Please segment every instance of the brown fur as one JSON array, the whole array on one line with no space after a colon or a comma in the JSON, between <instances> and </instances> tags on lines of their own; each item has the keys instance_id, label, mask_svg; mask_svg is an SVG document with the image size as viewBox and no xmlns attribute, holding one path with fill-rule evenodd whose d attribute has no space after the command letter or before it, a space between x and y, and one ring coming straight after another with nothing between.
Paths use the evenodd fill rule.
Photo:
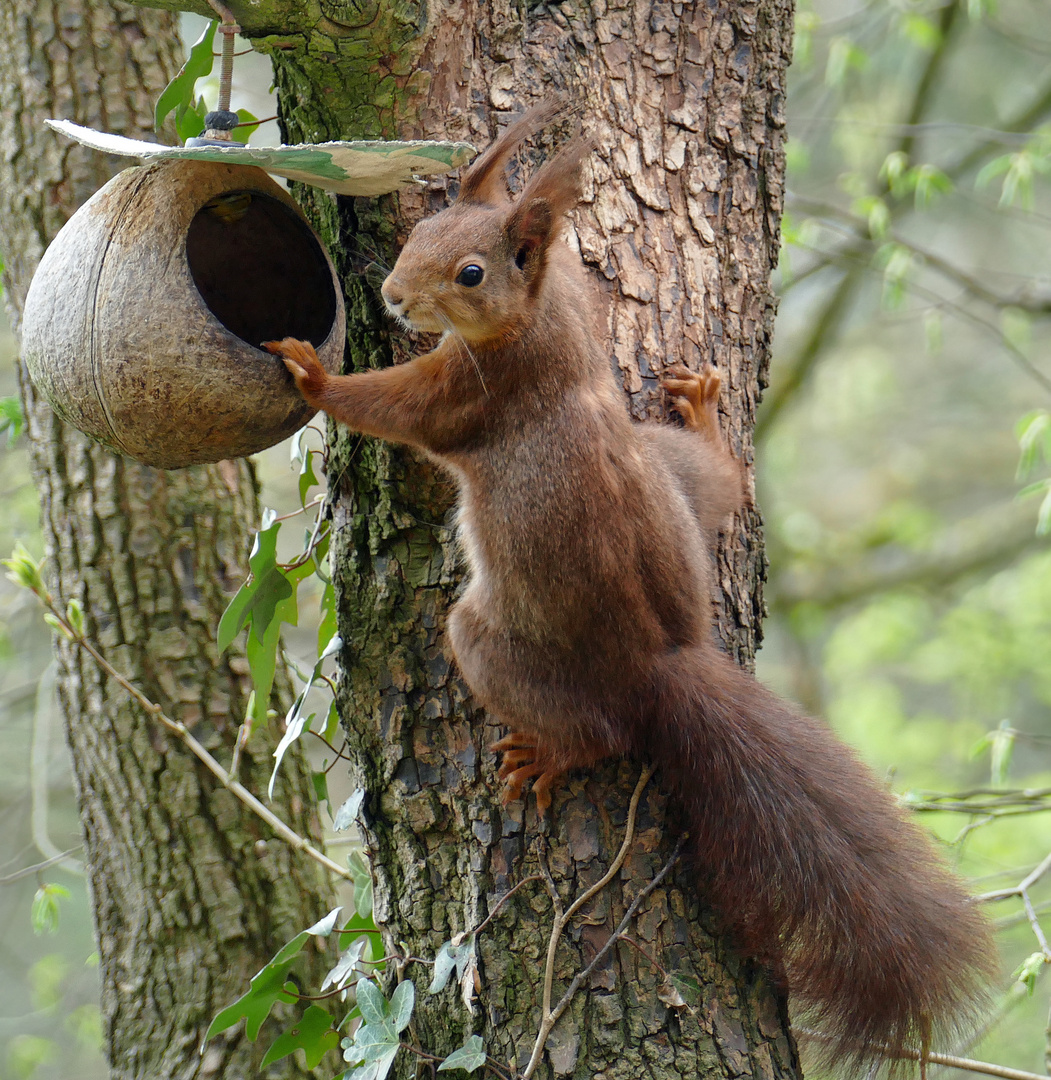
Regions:
<instances>
[{"instance_id":1,"label":"brown fur","mask_svg":"<svg viewBox=\"0 0 1051 1080\"><path fill-rule=\"evenodd\" d=\"M501 744L508 797L517 797L530 777L543 810L557 775L613 754L655 759L685 804L702 890L746 951L782 970L803 1008L836 1039L829 1057L852 1068L923 1040L932 1023L943 1038L970 1020L990 966L989 928L920 832L904 818L885 789L821 724L797 714L730 661L710 642L710 552L718 530L742 499L741 469L723 444L716 411L718 376L675 368L664 382L688 428L631 423L592 324L595 307L580 261L558 238L566 211L578 200L585 144L574 144L538 171L516 204L498 196L497 176L519 141L537 129L543 111L508 130L467 176L458 204L417 226L382 291L393 312L418 329L448 331L435 351L396 368L341 377L326 376L309 345L289 339L269 346L282 355L307 400L356 430L423 448L459 481L461 534L470 567L468 586L450 614L449 635L458 663L478 700L513 729ZM456 281L464 266L483 267L484 280L471 288Z\"/></svg>"}]
</instances>

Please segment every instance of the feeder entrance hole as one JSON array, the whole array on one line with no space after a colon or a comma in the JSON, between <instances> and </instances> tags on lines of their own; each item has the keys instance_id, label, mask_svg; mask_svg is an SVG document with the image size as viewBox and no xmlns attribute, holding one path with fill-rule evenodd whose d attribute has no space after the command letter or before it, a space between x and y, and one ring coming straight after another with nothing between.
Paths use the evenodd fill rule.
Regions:
<instances>
[{"instance_id":1,"label":"feeder entrance hole","mask_svg":"<svg viewBox=\"0 0 1051 1080\"><path fill-rule=\"evenodd\" d=\"M279 200L254 190L225 192L198 211L190 224L186 244L188 265L195 285L208 308L227 329L257 349L263 341L294 337L319 346L329 337L336 317L337 302L329 264L316 238L296 213Z\"/></svg>"}]
</instances>

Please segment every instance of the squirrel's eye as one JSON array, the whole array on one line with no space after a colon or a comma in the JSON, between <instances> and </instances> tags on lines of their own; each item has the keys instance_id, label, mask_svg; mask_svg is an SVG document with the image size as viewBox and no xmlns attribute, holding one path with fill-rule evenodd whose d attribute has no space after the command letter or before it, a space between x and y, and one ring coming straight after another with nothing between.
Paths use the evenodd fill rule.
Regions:
<instances>
[{"instance_id":1,"label":"squirrel's eye","mask_svg":"<svg viewBox=\"0 0 1051 1080\"><path fill-rule=\"evenodd\" d=\"M458 284L468 287L474 287L478 285L482 282L484 275L484 271L482 267L475 264L470 264L462 269L455 279Z\"/></svg>"}]
</instances>

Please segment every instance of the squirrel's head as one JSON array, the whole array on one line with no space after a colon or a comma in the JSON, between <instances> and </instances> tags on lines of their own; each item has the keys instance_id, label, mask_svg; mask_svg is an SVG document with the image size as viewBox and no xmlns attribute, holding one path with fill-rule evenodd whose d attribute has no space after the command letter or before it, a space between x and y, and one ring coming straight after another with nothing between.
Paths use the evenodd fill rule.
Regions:
<instances>
[{"instance_id":1,"label":"squirrel's head","mask_svg":"<svg viewBox=\"0 0 1051 1080\"><path fill-rule=\"evenodd\" d=\"M408 327L425 332L454 332L473 345L512 335L530 315L548 269L550 250L565 226L565 214L580 201L582 164L592 145L584 140L576 140L537 170L517 200L511 201L504 167L522 142L563 112L560 101L532 108L508 128L463 175L457 200L451 207L417 224L381 290L388 310Z\"/></svg>"}]
</instances>

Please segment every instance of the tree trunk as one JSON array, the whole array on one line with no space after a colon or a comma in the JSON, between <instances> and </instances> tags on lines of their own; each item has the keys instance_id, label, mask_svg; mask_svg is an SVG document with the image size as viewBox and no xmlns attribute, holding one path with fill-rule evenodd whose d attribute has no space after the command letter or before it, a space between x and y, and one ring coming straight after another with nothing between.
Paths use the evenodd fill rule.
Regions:
<instances>
[{"instance_id":1,"label":"tree trunk","mask_svg":"<svg viewBox=\"0 0 1051 1080\"><path fill-rule=\"evenodd\" d=\"M251 977L283 943L331 907L332 887L315 865L292 853L74 648L60 640L61 692L80 805L100 964L105 1045L114 1078L244 1077L256 1074L266 1043L251 1044L239 1028L199 1049L211 1016L242 993ZM50 589L63 605L75 596L84 608L87 635L113 664L221 756L232 748L250 688L243 655L215 653L215 628L232 592L245 577L251 526L258 520L256 478L246 460L162 473L114 455L58 421L22 375L33 471L41 492ZM103 2L11 0L0 7L0 24L7 47L0 57L0 248L5 256L4 292L16 330L29 281L45 246L78 205L128 162L110 159L60 139L43 126L44 117L66 117L95 128L139 138L150 136L154 100L182 61L174 17ZM287 757L272 808L301 834L320 837L308 767L301 757ZM272 760L264 732L242 762L242 780L256 791L264 789ZM305 979L316 981L325 961L312 953L305 957ZM303 1076L290 1057L266 1075Z\"/></svg>"},{"instance_id":2,"label":"tree trunk","mask_svg":"<svg viewBox=\"0 0 1051 1080\"><path fill-rule=\"evenodd\" d=\"M660 414L657 378L667 364L713 362L723 375L723 407L732 445L749 461L754 410L765 375L774 307L768 278L777 256L783 173L782 104L791 30L791 0L604 1L542 5L494 0L323 0L295 7L273 0L234 7L245 34L274 57L286 142L383 136L465 138L483 147L515 112L559 90L581 105L584 128L598 140L593 191L574 217L581 252L608 294L607 346L635 417ZM491 742L500 729L480 713L452 666L442 630L460 573L448 518L451 484L411 453L338 431L328 479L335 498L333 551L344 649L340 701L367 796L361 815L376 879L377 912L394 953L429 958L453 935L480 925L516 881L546 874L565 904L608 867L625 833L626 808L641 766L617 761L571 779L556 799L551 824L539 827L532 802L500 808ZM680 866L645 900L624 939L591 972L547 1042L537 1075L612 1078L799 1075L784 1005L763 971L731 953L700 906L692 874ZM481 1034L492 1057L516 1075L533 1055L554 906L543 882L531 881L501 908L477 939L478 982L419 999L410 1037L423 1052L446 1055L471 1032ZM375 288L383 272L358 274L370 259L390 261L412 222L446 204L448 183L440 179L387 200L331 199L314 191L302 194L345 276L352 366L385 366L420 346L392 335ZM646 788L627 862L580 913L555 948L554 999L607 941L627 907L671 858L677 825L656 779ZM719 554L718 631L730 653L749 664L760 634L763 556L758 514L749 508ZM696 991L687 1005L678 1004L668 973ZM429 970L410 961L402 969L423 991ZM419 1063L405 1054L400 1075L414 1074ZM195 0L162 0L197 10Z\"/></svg>"}]
</instances>

